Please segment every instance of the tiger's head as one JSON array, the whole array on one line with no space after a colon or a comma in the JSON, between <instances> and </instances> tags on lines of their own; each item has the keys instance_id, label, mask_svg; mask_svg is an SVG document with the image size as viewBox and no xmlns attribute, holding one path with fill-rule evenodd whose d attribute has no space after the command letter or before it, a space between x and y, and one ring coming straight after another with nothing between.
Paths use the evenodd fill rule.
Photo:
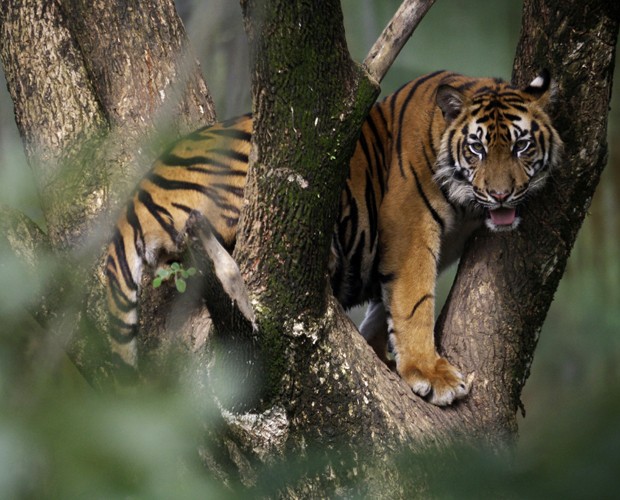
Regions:
<instances>
[{"instance_id":1,"label":"tiger's head","mask_svg":"<svg viewBox=\"0 0 620 500\"><path fill-rule=\"evenodd\" d=\"M524 89L518 89L506 82L490 80L467 94L450 85L442 85L437 88L436 101L443 114L446 123L437 160L436 179L454 202L466 206L484 210L487 214L486 225L493 231L510 230L516 228L520 222L519 207L528 196L542 187L550 172L560 161L562 142L545 110L552 99L553 92L548 71L544 71Z\"/></svg>"}]
</instances>

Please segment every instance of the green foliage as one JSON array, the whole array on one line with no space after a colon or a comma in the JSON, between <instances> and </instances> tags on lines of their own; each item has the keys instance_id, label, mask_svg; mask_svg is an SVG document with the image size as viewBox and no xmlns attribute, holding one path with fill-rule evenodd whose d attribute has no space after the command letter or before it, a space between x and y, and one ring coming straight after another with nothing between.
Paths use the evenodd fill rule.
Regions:
<instances>
[{"instance_id":1,"label":"green foliage","mask_svg":"<svg viewBox=\"0 0 620 500\"><path fill-rule=\"evenodd\" d=\"M187 285L186 280L190 277L196 274L197 270L193 267L185 269L181 263L177 262L173 262L168 268L159 268L156 273L156 276L153 280L153 288L159 288L164 281L172 278L174 281L176 289L181 293L185 292Z\"/></svg>"}]
</instances>

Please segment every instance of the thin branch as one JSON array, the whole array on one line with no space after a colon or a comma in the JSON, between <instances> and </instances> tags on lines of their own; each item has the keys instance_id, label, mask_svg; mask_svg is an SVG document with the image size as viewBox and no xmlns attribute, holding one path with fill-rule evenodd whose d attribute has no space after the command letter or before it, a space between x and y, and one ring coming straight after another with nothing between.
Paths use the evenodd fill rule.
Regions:
<instances>
[{"instance_id":1,"label":"thin branch","mask_svg":"<svg viewBox=\"0 0 620 500\"><path fill-rule=\"evenodd\" d=\"M216 328L226 331L240 327L250 333L256 329L254 313L251 305L246 287L237 265L231 256L221 245L214 236L208 220L198 212L192 212L186 224L186 231L189 238L189 246L196 261L206 287L203 293L206 303Z\"/></svg>"},{"instance_id":2,"label":"thin branch","mask_svg":"<svg viewBox=\"0 0 620 500\"><path fill-rule=\"evenodd\" d=\"M47 236L34 221L21 212L0 203L0 233L5 240L9 254L5 258L15 257L22 266L24 271L32 279L31 283L38 283L37 278L43 275L42 270L45 256L50 254L51 246ZM29 304L28 310L43 327L49 319L51 315L55 310L58 299L58 294L46 293L42 290L37 295L39 299L35 303Z\"/></svg>"},{"instance_id":3,"label":"thin branch","mask_svg":"<svg viewBox=\"0 0 620 500\"><path fill-rule=\"evenodd\" d=\"M404 0L400 7L388 24L369 52L363 63L371 77L376 81L380 83L397 56L431 6L434 4L435 0Z\"/></svg>"}]
</instances>

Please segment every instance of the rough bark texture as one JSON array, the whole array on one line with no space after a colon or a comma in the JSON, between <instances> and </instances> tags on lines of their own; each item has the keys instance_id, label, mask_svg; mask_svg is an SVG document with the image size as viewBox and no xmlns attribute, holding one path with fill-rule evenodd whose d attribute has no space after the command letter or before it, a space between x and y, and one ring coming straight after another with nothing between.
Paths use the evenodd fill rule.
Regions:
<instances>
[{"instance_id":1,"label":"rough bark texture","mask_svg":"<svg viewBox=\"0 0 620 500\"><path fill-rule=\"evenodd\" d=\"M105 200L105 173L98 169L80 168L75 160L82 156L83 148L108 130L103 110L95 95L80 53L67 26L67 20L57 2L7 1L0 8L0 49L9 91L13 100L17 125L23 138L28 160L35 173L46 219L50 240L55 247L69 249L74 241L70 234L81 235ZM75 168L62 172L65 164L75 164Z\"/></svg>"},{"instance_id":2,"label":"rough bark texture","mask_svg":"<svg viewBox=\"0 0 620 500\"><path fill-rule=\"evenodd\" d=\"M291 365L285 357L285 350L289 341L285 336L300 328L299 343L326 312L327 261L340 190L346 177L346 165L363 119L379 90L362 75L361 68L350 60L345 41L339 2L280 2L242 1L253 62L254 150L246 188L247 203L244 209L234 256L238 262L254 301L266 356L277 362L268 362L267 392L280 393L282 378Z\"/></svg>"}]
</instances>

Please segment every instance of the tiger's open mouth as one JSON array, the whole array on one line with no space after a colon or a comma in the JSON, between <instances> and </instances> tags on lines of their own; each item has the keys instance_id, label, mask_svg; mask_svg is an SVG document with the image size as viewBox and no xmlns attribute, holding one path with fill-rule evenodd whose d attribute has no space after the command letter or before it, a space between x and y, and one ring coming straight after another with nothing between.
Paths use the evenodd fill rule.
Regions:
<instances>
[{"instance_id":1,"label":"tiger's open mouth","mask_svg":"<svg viewBox=\"0 0 620 500\"><path fill-rule=\"evenodd\" d=\"M501 207L493 210L489 210L489 215L493 223L497 226L509 226L513 224L516 218L516 209L509 207Z\"/></svg>"},{"instance_id":2,"label":"tiger's open mouth","mask_svg":"<svg viewBox=\"0 0 620 500\"><path fill-rule=\"evenodd\" d=\"M514 207L501 207L494 209L488 209L488 217L485 224L493 231L507 231L516 228L521 220L519 216L518 209Z\"/></svg>"}]
</instances>

